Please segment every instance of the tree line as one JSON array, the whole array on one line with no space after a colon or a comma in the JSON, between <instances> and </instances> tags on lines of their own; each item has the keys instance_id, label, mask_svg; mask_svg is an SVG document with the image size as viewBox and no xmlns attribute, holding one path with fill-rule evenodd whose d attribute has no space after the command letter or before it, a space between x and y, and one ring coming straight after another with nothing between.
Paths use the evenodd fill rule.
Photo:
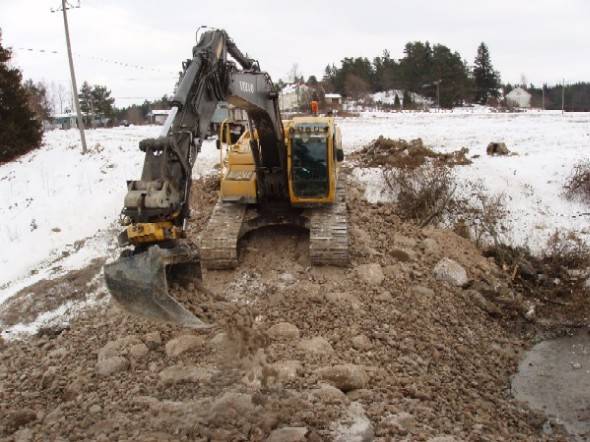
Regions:
<instances>
[{"instance_id":1,"label":"tree line","mask_svg":"<svg viewBox=\"0 0 590 442\"><path fill-rule=\"evenodd\" d=\"M338 66L331 64L326 67L320 85L327 92L337 92L346 97L357 100L371 93L395 89L404 91L404 108L412 107L410 91L429 98L435 103L440 99L440 106L447 108L470 103L498 105L500 96L506 95L517 86L525 88L531 95L531 106L551 110L562 109L562 92L564 92L564 110L569 111L590 111L590 82L580 82L568 85L559 85L537 87L531 83L527 85L524 76L520 84L501 83L501 74L493 67L490 52L484 41L480 44L471 65L457 52L444 45L417 41L406 43L401 60L394 60L386 49L382 55L369 60L365 57L345 57ZM400 108L399 100L396 93L394 107ZM306 84L315 83L317 79L312 76Z\"/></svg>"},{"instance_id":2,"label":"tree line","mask_svg":"<svg viewBox=\"0 0 590 442\"><path fill-rule=\"evenodd\" d=\"M340 61L340 67L333 64L326 66L322 82L327 91L340 93L354 99L358 99L370 93L395 89L409 91L425 96L436 102L440 99L440 107L452 107L468 102L486 103L488 99L499 96L500 74L494 70L486 43L480 43L472 68L459 54L444 45L417 41L405 44L404 55L400 60L394 60L386 49L382 55L369 60L365 57L347 57Z\"/></svg>"}]
</instances>

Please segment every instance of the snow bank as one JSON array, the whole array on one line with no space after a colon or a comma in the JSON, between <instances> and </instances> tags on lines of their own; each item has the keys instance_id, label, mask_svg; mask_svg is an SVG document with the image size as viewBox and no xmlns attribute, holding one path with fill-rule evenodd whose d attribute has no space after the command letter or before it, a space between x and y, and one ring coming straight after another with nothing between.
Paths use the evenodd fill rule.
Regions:
<instances>
[{"instance_id":1,"label":"snow bank","mask_svg":"<svg viewBox=\"0 0 590 442\"><path fill-rule=\"evenodd\" d=\"M76 130L46 132L42 148L30 153L13 162L0 166L0 215L2 222L0 229L0 240L3 246L0 250L0 302L21 287L58 271L81 267L97 256L104 256L109 246L114 247L116 224L126 190L126 180L140 177L144 154L137 147L142 138L159 136L160 126L138 126L126 128L100 129L86 131L90 152L86 155L80 155L79 134ZM218 159L218 152L213 141L206 141L195 169L195 176L210 171Z\"/></svg>"}]
</instances>

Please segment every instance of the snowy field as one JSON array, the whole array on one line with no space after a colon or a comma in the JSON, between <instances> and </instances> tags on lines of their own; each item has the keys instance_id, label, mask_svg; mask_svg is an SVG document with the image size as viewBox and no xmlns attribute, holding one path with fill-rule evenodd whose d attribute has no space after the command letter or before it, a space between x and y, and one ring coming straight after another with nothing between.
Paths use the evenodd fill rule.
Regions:
<instances>
[{"instance_id":1,"label":"snowy field","mask_svg":"<svg viewBox=\"0 0 590 442\"><path fill-rule=\"evenodd\" d=\"M80 155L77 131L51 131L46 134L43 147L11 163L0 166L0 216L2 220L0 239L4 246L0 251L0 302L34 281L81 267L97 256L114 255L118 216L126 190L126 179L139 178L143 159L137 145L142 138L157 136L161 128L157 126L88 130L87 137L91 152L84 156ZM422 138L425 144L442 153L468 147L471 155L480 154L472 165L457 167L460 179L482 180L492 193L506 192L512 216L514 243L528 243L536 250L555 228L570 228L588 233L588 209L581 204L568 202L561 195L562 183L575 162L587 156L590 151L590 114L566 114L543 112L509 114L461 111L434 113L363 113L361 117L340 120L346 153L351 153L380 135L393 138ZM204 144L194 172L195 177L211 171L219 157L214 142L210 140ZM510 157L487 157L484 150L490 141L504 141L510 150L520 155ZM363 175L369 183L368 198L378 201L380 193L377 174Z\"/></svg>"},{"instance_id":2,"label":"snowy field","mask_svg":"<svg viewBox=\"0 0 590 442\"><path fill-rule=\"evenodd\" d=\"M471 165L456 167L458 180L482 181L491 194L504 193L510 214L511 230L508 238L513 244L528 245L537 254L544 246L548 237L557 229L574 229L589 238L590 208L581 203L568 201L562 196L563 184L576 162L590 155L590 113L531 112L521 113L498 113L484 112L480 109L473 113L466 111L419 113L364 113L359 119L347 119L341 122L345 152L351 152L380 135L387 137L409 139L422 138L425 144L439 152L450 152L465 147L469 149L468 156L479 155ZM380 171L369 171L358 176L367 183L367 198L374 203L388 196L382 194L383 185ZM486 146L492 141L505 143L510 150L519 155L506 157L491 157L486 155Z\"/></svg>"}]
</instances>

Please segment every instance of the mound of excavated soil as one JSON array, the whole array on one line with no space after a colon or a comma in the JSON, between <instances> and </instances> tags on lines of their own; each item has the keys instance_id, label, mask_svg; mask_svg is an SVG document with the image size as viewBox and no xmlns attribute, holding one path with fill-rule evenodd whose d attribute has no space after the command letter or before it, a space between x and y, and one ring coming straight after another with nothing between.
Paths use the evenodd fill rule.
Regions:
<instances>
[{"instance_id":1,"label":"mound of excavated soil","mask_svg":"<svg viewBox=\"0 0 590 442\"><path fill-rule=\"evenodd\" d=\"M542 440L552 438L540 432L544 419L510 398L510 376L515 370L521 350L527 344L503 310L487 299L495 291L475 292L474 286L505 287L503 273L469 242L453 233L419 228L402 222L388 205L370 205L361 198L362 191L349 182L348 202L353 260L350 268L311 268L306 233L293 229L255 231L241 241L240 266L233 272L206 272L203 282L171 287L174 294L201 316L216 324L214 329L198 332L145 321L125 314L113 305L87 311L63 330L50 330L29 339L0 344L0 434L3 440L129 440L158 441L177 440L254 441L487 440ZM195 182L192 198L195 212L190 232L196 239L214 203L215 180Z\"/></svg>"},{"instance_id":2,"label":"mound of excavated soil","mask_svg":"<svg viewBox=\"0 0 590 442\"><path fill-rule=\"evenodd\" d=\"M413 169L422 166L429 160L436 164L449 166L462 165L467 165L473 162L467 158L468 149L464 148L448 154L438 153L425 146L420 138L408 141L401 139L394 140L381 136L347 157L350 160L362 167L377 167L384 166Z\"/></svg>"}]
</instances>

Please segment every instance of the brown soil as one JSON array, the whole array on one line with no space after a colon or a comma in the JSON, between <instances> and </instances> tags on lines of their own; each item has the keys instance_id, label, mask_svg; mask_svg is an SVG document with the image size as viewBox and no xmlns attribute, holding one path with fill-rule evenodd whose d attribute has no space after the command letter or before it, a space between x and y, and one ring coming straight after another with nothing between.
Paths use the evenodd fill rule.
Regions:
<instances>
[{"instance_id":1,"label":"brown soil","mask_svg":"<svg viewBox=\"0 0 590 442\"><path fill-rule=\"evenodd\" d=\"M309 261L307 233L296 230L276 229L253 232L241 242L240 265L234 272L207 272L203 279L182 287L173 284L171 292L197 314L217 325L212 331L196 332L128 316L112 304L85 311L65 329L48 330L28 339L0 343L0 440L140 440L144 441L201 440L231 441L266 440L272 431L283 427L306 427L306 440L353 440L352 422L365 427L364 440L406 440L426 441L437 436L453 436L457 440L564 440L558 429L551 435L541 433L545 418L510 398L510 380L523 350L529 346L531 326L511 305L498 303L497 311L485 310L469 291L483 285L496 288L483 294L493 303L496 291L509 290L508 275L469 242L451 232L419 228L398 219L393 206L366 204L359 188L349 182L348 201L353 260L350 268L311 268ZM215 202L214 179L196 181L192 196L194 211L190 233L196 239ZM433 278L433 267L445 256L464 266L470 280L467 288L457 287ZM169 356L175 343L170 340L188 334L201 338L183 338L191 347L177 356ZM105 357L118 364L111 375L99 374ZM367 263L383 275L366 276Z\"/></svg>"},{"instance_id":2,"label":"brown soil","mask_svg":"<svg viewBox=\"0 0 590 442\"><path fill-rule=\"evenodd\" d=\"M454 152L447 154L438 153L425 146L420 138L408 141L402 139L394 140L380 136L361 149L348 156L348 159L363 167L374 167L385 166L414 169L423 165L429 160L438 165L454 166L457 165L467 165L473 162L466 157L468 153L468 149L464 148Z\"/></svg>"}]
</instances>

